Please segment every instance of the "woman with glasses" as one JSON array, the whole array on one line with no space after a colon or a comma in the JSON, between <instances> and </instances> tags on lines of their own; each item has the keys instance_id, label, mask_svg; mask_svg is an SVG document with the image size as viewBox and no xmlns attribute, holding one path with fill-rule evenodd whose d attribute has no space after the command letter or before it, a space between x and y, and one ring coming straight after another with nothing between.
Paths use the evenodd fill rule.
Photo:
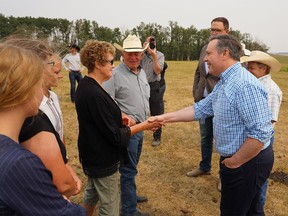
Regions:
<instances>
[{"instance_id":1,"label":"woman with glasses","mask_svg":"<svg viewBox=\"0 0 288 216\"><path fill-rule=\"evenodd\" d=\"M50 171L44 167L44 165L38 156L19 145L18 137L23 123L26 118L37 114L39 106L43 96L42 85L42 77L45 67L42 60L31 51L9 44L0 43L0 48L0 138L0 215L10 216L15 215L65 215L73 216L86 215L83 208L68 201L59 193L52 181L52 176Z\"/></svg>"},{"instance_id":2,"label":"woman with glasses","mask_svg":"<svg viewBox=\"0 0 288 216\"><path fill-rule=\"evenodd\" d=\"M109 43L103 41L89 40L81 50L80 55L82 64L88 68L88 75L83 78L78 87L76 93L75 101L79 124L79 131L78 144L80 159L84 172L88 177L84 199L84 206L87 211L87 215L93 215L96 204L99 200L99 215L119 215L118 167L120 163L128 163L129 161L127 150L127 146L130 136L142 130L151 129L155 128L158 124L152 124L147 121L129 127L129 118L122 114L120 109L114 100L102 87L103 82L111 78L114 65L115 48Z\"/></svg>"},{"instance_id":3,"label":"woman with glasses","mask_svg":"<svg viewBox=\"0 0 288 216\"><path fill-rule=\"evenodd\" d=\"M48 44L43 41L24 38L12 38L14 37L6 39L5 43L20 47L31 51L41 58L45 66L43 77L43 82L41 91L45 94L39 107L39 113L35 116L26 119L20 132L19 139L21 145L35 154L40 157L46 168L52 172L53 178L53 182L56 186L59 192L67 197L78 194L80 192L82 184L81 181L73 170L68 164L65 145L63 143L63 124L61 111L57 95L51 91L51 87L58 87L58 80L62 78L61 71L61 61L57 55L53 51Z\"/></svg>"}]
</instances>

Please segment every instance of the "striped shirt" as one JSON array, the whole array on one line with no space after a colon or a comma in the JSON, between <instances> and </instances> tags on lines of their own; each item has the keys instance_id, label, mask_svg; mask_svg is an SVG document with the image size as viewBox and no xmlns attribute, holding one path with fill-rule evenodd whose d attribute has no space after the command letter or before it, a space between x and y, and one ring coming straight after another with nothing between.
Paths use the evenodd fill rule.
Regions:
<instances>
[{"instance_id":1,"label":"striped shirt","mask_svg":"<svg viewBox=\"0 0 288 216\"><path fill-rule=\"evenodd\" d=\"M216 85L213 91L204 99L199 102L194 104L195 119L198 120L214 115L213 124L214 136L217 150L221 156L230 156L237 152L247 138L249 137L257 140L264 144L263 149L267 148L270 144L270 139L274 132L271 122L271 112L268 106L267 97L267 92L261 83L238 62L233 65L222 73L221 73L219 82Z\"/></svg>"},{"instance_id":2,"label":"striped shirt","mask_svg":"<svg viewBox=\"0 0 288 216\"><path fill-rule=\"evenodd\" d=\"M276 122L278 121L278 117L282 100L282 92L280 88L278 86L272 79L270 74L268 74L264 76L259 78L258 79L266 89L268 93L268 104L271 110L272 114L272 120Z\"/></svg>"},{"instance_id":3,"label":"striped shirt","mask_svg":"<svg viewBox=\"0 0 288 216\"><path fill-rule=\"evenodd\" d=\"M40 159L29 151L25 149L20 145L4 135L0 135L0 212L0 216L15 216L19 215L32 216L83 216L87 214L82 207L67 201L62 196L57 190L56 186L52 182L52 173L46 169Z\"/></svg>"}]
</instances>

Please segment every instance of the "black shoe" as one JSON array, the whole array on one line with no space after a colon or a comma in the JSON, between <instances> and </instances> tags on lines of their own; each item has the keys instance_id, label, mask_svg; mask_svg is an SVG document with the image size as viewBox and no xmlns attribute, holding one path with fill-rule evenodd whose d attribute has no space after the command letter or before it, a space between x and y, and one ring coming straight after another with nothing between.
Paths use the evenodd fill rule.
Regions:
<instances>
[{"instance_id":1,"label":"black shoe","mask_svg":"<svg viewBox=\"0 0 288 216\"><path fill-rule=\"evenodd\" d=\"M137 211L135 215L136 216L149 216L149 213L144 213L140 212L137 208Z\"/></svg>"},{"instance_id":2,"label":"black shoe","mask_svg":"<svg viewBox=\"0 0 288 216\"><path fill-rule=\"evenodd\" d=\"M140 196L138 196L137 194L137 201L138 203L147 202L148 200L149 199L145 196L138 195Z\"/></svg>"}]
</instances>

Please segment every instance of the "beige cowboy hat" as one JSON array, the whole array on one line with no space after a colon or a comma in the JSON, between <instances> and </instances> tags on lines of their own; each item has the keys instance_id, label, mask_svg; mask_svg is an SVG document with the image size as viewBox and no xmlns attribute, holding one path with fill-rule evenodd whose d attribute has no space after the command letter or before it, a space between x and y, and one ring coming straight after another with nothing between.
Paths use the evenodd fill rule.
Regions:
<instances>
[{"instance_id":1,"label":"beige cowboy hat","mask_svg":"<svg viewBox=\"0 0 288 216\"><path fill-rule=\"evenodd\" d=\"M250 56L251 52L250 50L246 49L246 45L243 43L241 43L242 49L244 53L245 56Z\"/></svg>"},{"instance_id":2,"label":"beige cowboy hat","mask_svg":"<svg viewBox=\"0 0 288 216\"><path fill-rule=\"evenodd\" d=\"M266 53L261 51L256 51L258 50L251 52L250 56L244 56L240 58L241 63L250 62L258 62L266 65L269 66L271 71L276 72L280 71L281 67L281 65L279 61L273 57Z\"/></svg>"},{"instance_id":3,"label":"beige cowboy hat","mask_svg":"<svg viewBox=\"0 0 288 216\"><path fill-rule=\"evenodd\" d=\"M116 43L113 44L115 48L119 50L119 51L132 52L143 52L148 47L149 43L143 49L140 39L135 35L128 35L126 39L123 42L123 47Z\"/></svg>"}]
</instances>

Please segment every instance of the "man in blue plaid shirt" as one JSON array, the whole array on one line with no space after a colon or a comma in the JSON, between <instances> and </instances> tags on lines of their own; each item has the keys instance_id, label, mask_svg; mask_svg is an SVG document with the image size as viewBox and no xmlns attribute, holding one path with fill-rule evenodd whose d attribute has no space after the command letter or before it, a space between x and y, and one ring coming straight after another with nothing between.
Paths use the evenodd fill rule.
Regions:
<instances>
[{"instance_id":1,"label":"man in blue plaid shirt","mask_svg":"<svg viewBox=\"0 0 288 216\"><path fill-rule=\"evenodd\" d=\"M267 93L265 89L259 81L240 64L239 60L242 50L241 44L232 36L228 35L219 35L210 39L206 52L205 61L207 62L209 73L220 78L213 90L207 97L194 105L175 112L164 114L150 120L152 121L156 120L166 122L185 122L195 120L201 120L214 115L213 125L216 148L220 156L220 172L222 185L220 210L222 216L251 215L264 215L264 211L259 199L260 189L268 177L272 169L274 161L274 155L270 144L270 140L274 133L273 127L271 121L271 112L268 106Z\"/></svg>"}]
</instances>

